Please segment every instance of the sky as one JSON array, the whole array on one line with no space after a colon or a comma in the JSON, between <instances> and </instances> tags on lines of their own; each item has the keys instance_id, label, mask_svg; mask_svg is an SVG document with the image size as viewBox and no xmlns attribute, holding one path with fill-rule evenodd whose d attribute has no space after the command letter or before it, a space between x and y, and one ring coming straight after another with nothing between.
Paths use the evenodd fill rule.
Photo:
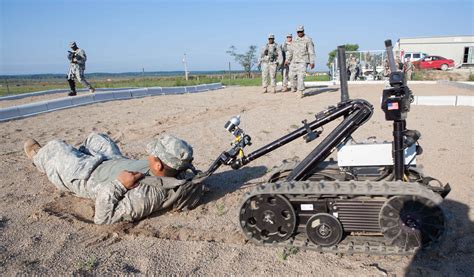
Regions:
<instances>
[{"instance_id":1,"label":"sky","mask_svg":"<svg viewBox=\"0 0 474 277\"><path fill-rule=\"evenodd\" d=\"M474 35L474 0L408 0L306 1L292 0L198 1L91 0L0 0L0 75L58 73L65 73L68 67L67 54L69 41L74 41L87 52L88 59L86 73L101 72L124 72L151 71L168 71L183 70L182 57L186 52L189 71L226 70L230 61L234 70L242 69L226 52L232 44L237 47L237 52L244 52L252 45L262 46L266 43L268 34L275 34L277 43L281 43L288 32L295 34L296 25L305 25L305 34L313 39L316 50L316 70L327 70L328 53L339 45L347 43L357 43L362 50L384 49L384 39L392 39L395 43L399 38L410 37L451 35Z\"/></svg>"}]
</instances>

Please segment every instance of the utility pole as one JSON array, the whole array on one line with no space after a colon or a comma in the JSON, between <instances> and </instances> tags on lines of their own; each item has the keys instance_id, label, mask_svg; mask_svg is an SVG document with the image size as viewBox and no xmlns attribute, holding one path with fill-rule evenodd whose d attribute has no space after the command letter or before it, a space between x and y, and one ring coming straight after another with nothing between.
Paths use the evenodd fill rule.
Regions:
<instances>
[{"instance_id":1,"label":"utility pole","mask_svg":"<svg viewBox=\"0 0 474 277\"><path fill-rule=\"evenodd\" d=\"M184 53L183 61L185 74L185 80L188 81L188 71L186 57L186 53Z\"/></svg>"},{"instance_id":2,"label":"utility pole","mask_svg":"<svg viewBox=\"0 0 474 277\"><path fill-rule=\"evenodd\" d=\"M9 87L8 80L6 77L5 80L7 91L8 96L10 93Z\"/></svg>"},{"instance_id":3,"label":"utility pole","mask_svg":"<svg viewBox=\"0 0 474 277\"><path fill-rule=\"evenodd\" d=\"M142 87L145 87L145 79L144 66L142 69Z\"/></svg>"}]
</instances>

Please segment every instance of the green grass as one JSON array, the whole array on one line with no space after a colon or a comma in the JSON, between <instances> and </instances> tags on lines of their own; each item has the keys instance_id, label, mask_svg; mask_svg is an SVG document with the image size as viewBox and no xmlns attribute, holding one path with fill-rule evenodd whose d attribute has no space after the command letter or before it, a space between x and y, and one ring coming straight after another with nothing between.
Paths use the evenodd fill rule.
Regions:
<instances>
[{"instance_id":1,"label":"green grass","mask_svg":"<svg viewBox=\"0 0 474 277\"><path fill-rule=\"evenodd\" d=\"M101 78L86 78L94 87L101 88L141 87L162 87L189 86L203 84L216 83L220 82L224 85L253 86L261 86L261 75L255 72L253 78L244 77L243 74L234 74L232 79L230 80L228 75L193 75L187 82L182 76L166 77L150 77L142 78L138 77L128 78L111 78L107 79ZM3 79L0 83L0 96L46 90L57 89L69 89L66 79L58 78L46 78L41 80L35 79L21 79L7 80ZM309 76L304 80L309 81L328 81L330 76ZM76 83L79 89L84 87L80 83ZM278 74L278 82L282 79L281 74Z\"/></svg>"},{"instance_id":2,"label":"green grass","mask_svg":"<svg viewBox=\"0 0 474 277\"><path fill-rule=\"evenodd\" d=\"M95 256L91 256L86 260L77 262L77 266L79 270L87 271L91 271L95 267L98 265L98 261L96 257Z\"/></svg>"},{"instance_id":3,"label":"green grass","mask_svg":"<svg viewBox=\"0 0 474 277\"><path fill-rule=\"evenodd\" d=\"M468 78L468 81L474 81L474 74L470 74Z\"/></svg>"}]
</instances>

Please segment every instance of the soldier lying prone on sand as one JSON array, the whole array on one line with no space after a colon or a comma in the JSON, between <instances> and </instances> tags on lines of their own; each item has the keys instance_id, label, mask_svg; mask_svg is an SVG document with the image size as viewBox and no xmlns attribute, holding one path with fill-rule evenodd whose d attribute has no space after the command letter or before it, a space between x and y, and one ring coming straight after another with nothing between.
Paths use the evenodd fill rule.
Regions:
<instances>
[{"instance_id":1,"label":"soldier lying prone on sand","mask_svg":"<svg viewBox=\"0 0 474 277\"><path fill-rule=\"evenodd\" d=\"M155 211L170 207L177 209L192 208L196 205L202 193L202 186L180 178L186 170L192 166L193 152L192 147L181 139L168 135L164 135L154 140L147 145L148 156L146 160L134 160L123 156L116 144L105 134L92 133L78 149L60 140L54 140L41 147L39 143L33 139L28 139L24 145L25 154L31 159L38 170L46 174L48 178L58 189L71 192L80 197L95 199L95 210L94 223L99 224L109 224L124 221L134 221L147 216Z\"/></svg>"}]
</instances>

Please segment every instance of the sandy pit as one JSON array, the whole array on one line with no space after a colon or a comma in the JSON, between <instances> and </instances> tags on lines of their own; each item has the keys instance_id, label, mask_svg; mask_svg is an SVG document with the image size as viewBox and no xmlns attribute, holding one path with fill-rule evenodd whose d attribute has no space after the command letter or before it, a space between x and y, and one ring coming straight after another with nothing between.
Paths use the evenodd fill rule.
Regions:
<instances>
[{"instance_id":1,"label":"sandy pit","mask_svg":"<svg viewBox=\"0 0 474 277\"><path fill-rule=\"evenodd\" d=\"M382 256L322 254L303 250L283 258L283 249L257 246L246 241L237 222L237 211L243 194L264 178L269 169L280 164L282 160L296 156L303 157L313 149L318 142L307 143L300 139L251 163L238 171L223 167L206 181L210 191L195 210L179 213L163 212L155 214L139 222L100 226L92 224L94 206L92 200L82 199L56 190L25 156L22 149L23 141L30 136L43 143L55 138L61 138L74 145L80 144L91 131L108 133L118 143L123 153L133 158L143 158L146 143L153 137L163 133L174 134L188 141L194 148L196 167L205 170L218 155L229 146L232 137L222 126L232 116L240 114L244 130L253 137L253 145L246 151L252 151L301 126L301 119L314 119L314 114L339 101L340 95L337 88L318 87L310 89L310 96L300 99L291 93L261 94L259 87L230 87L225 89L195 94L164 96L101 103L44 114L24 119L0 123L0 275L35 274L57 275L72 274L118 274L239 275L316 275L359 276L428 275L473 276L474 253L473 130L474 107L413 106L408 119L408 128L418 130L423 134L420 142L425 152L416 159L426 174L450 183L452 190L444 203L452 220L447 240L439 250L418 253L413 256ZM379 103L383 85L354 85L349 87L351 98L363 98L371 102L375 109L374 116L353 135L358 142L375 135L379 141L391 140L392 126L385 119ZM444 85L413 85L414 95L473 95L473 91ZM15 106L32 100L1 101L1 107ZM39 101L64 95L34 97ZM326 128L325 135L331 128L332 124Z\"/></svg>"}]
</instances>

